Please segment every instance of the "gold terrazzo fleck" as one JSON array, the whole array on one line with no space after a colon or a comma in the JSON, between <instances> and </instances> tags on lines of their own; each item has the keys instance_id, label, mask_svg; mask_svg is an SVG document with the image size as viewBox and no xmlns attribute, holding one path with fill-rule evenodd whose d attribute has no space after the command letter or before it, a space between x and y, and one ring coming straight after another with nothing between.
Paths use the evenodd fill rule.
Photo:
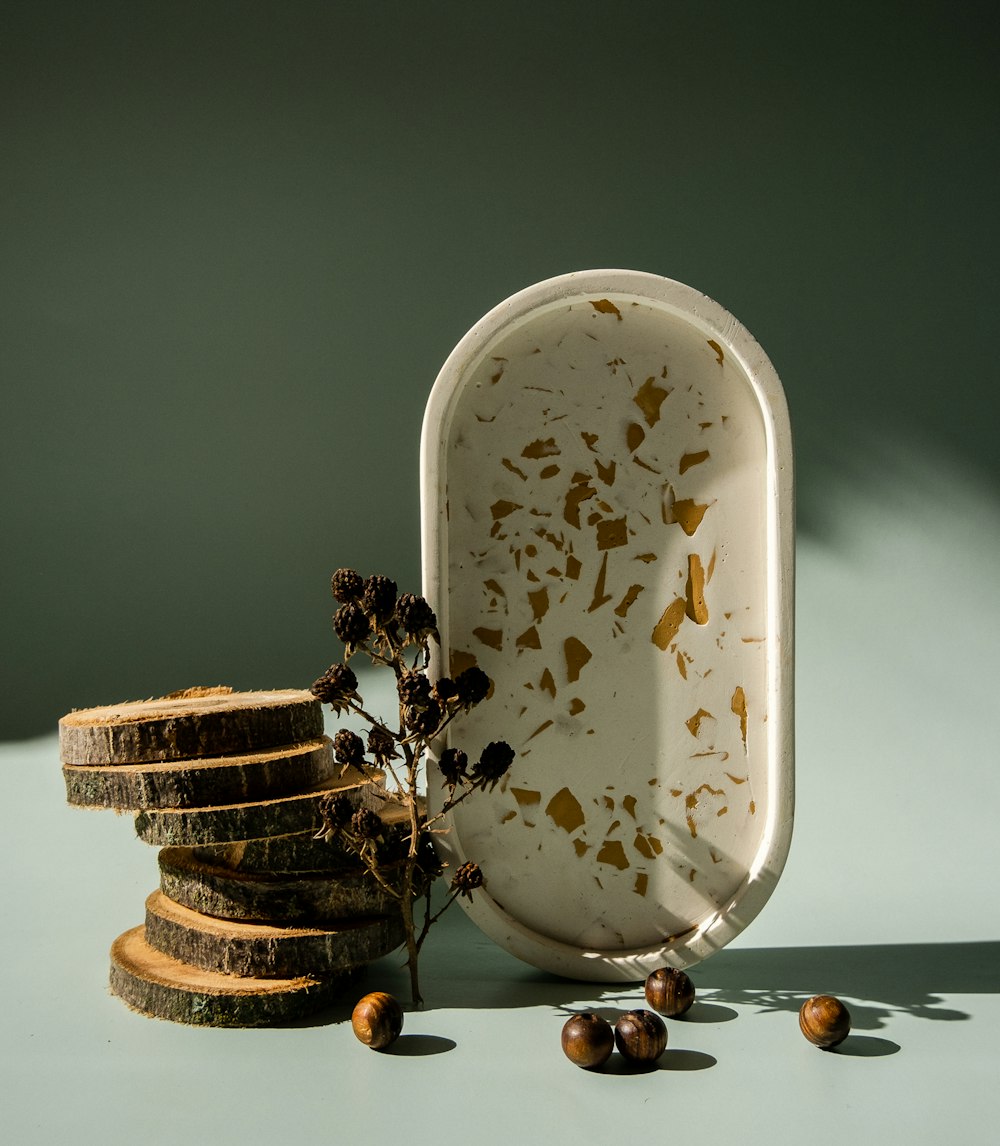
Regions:
<instances>
[{"instance_id":1,"label":"gold terrazzo fleck","mask_svg":"<svg viewBox=\"0 0 1000 1146\"><path fill-rule=\"evenodd\" d=\"M592 612L612 599L605 591L605 585L607 570L608 553L605 553L602 562L596 581L592 600L588 608L588 612Z\"/></svg>"},{"instance_id":2,"label":"gold terrazzo fleck","mask_svg":"<svg viewBox=\"0 0 1000 1146\"><path fill-rule=\"evenodd\" d=\"M625 618L629 610L636 600L638 596L643 590L644 586L637 584L633 584L628 589L614 610L614 613L621 618Z\"/></svg>"},{"instance_id":3,"label":"gold terrazzo fleck","mask_svg":"<svg viewBox=\"0 0 1000 1146\"><path fill-rule=\"evenodd\" d=\"M464 670L471 667L477 666L478 660L476 656L469 652L451 649L449 656L451 676L456 677Z\"/></svg>"},{"instance_id":4,"label":"gold terrazzo fleck","mask_svg":"<svg viewBox=\"0 0 1000 1146\"><path fill-rule=\"evenodd\" d=\"M623 546L628 543L628 537L627 516L618 519L598 521L596 530L597 548L601 551Z\"/></svg>"},{"instance_id":5,"label":"gold terrazzo fleck","mask_svg":"<svg viewBox=\"0 0 1000 1146\"><path fill-rule=\"evenodd\" d=\"M651 428L660 420L662 403L669 396L670 390L657 385L655 380L651 375L642 385L634 396L632 401L640 408L647 425Z\"/></svg>"},{"instance_id":6,"label":"gold terrazzo fleck","mask_svg":"<svg viewBox=\"0 0 1000 1146\"><path fill-rule=\"evenodd\" d=\"M632 795L626 795L622 800L622 808L634 819L636 819L636 797Z\"/></svg>"},{"instance_id":7,"label":"gold terrazzo fleck","mask_svg":"<svg viewBox=\"0 0 1000 1146\"><path fill-rule=\"evenodd\" d=\"M704 450L684 454L681 458L679 464L679 472L682 476L689 469L704 462L710 455L710 450Z\"/></svg>"},{"instance_id":8,"label":"gold terrazzo fleck","mask_svg":"<svg viewBox=\"0 0 1000 1146\"><path fill-rule=\"evenodd\" d=\"M515 639L515 645L519 648L523 648L541 649L541 642L536 627L532 626Z\"/></svg>"},{"instance_id":9,"label":"gold terrazzo fleck","mask_svg":"<svg viewBox=\"0 0 1000 1146\"><path fill-rule=\"evenodd\" d=\"M561 451L557 445L554 438L538 439L528 444L522 451L521 455L522 457L536 460L549 457L560 455Z\"/></svg>"},{"instance_id":10,"label":"gold terrazzo fleck","mask_svg":"<svg viewBox=\"0 0 1000 1146\"><path fill-rule=\"evenodd\" d=\"M590 845L578 838L572 841L577 856L582 857L589 849Z\"/></svg>"},{"instance_id":11,"label":"gold terrazzo fleck","mask_svg":"<svg viewBox=\"0 0 1000 1146\"><path fill-rule=\"evenodd\" d=\"M540 803L541 795L540 791L518 788L512 786L510 790L519 806L524 807Z\"/></svg>"},{"instance_id":12,"label":"gold terrazzo fleck","mask_svg":"<svg viewBox=\"0 0 1000 1146\"><path fill-rule=\"evenodd\" d=\"M534 571L529 569L526 573L526 579L532 582L536 583L540 581L539 577Z\"/></svg>"},{"instance_id":13,"label":"gold terrazzo fleck","mask_svg":"<svg viewBox=\"0 0 1000 1146\"><path fill-rule=\"evenodd\" d=\"M513 819L517 818L517 812L513 810L509 810L502 816L500 821L502 825L503 824L508 822Z\"/></svg>"},{"instance_id":14,"label":"gold terrazzo fleck","mask_svg":"<svg viewBox=\"0 0 1000 1146\"><path fill-rule=\"evenodd\" d=\"M614 303L607 299L600 299L598 300L590 300L591 304L594 310L602 314L616 315L618 321L622 321L622 316L620 310Z\"/></svg>"},{"instance_id":15,"label":"gold terrazzo fleck","mask_svg":"<svg viewBox=\"0 0 1000 1146\"><path fill-rule=\"evenodd\" d=\"M648 875L645 873L637 873L634 888L635 893L641 896L645 896L647 893L648 881Z\"/></svg>"},{"instance_id":16,"label":"gold terrazzo fleck","mask_svg":"<svg viewBox=\"0 0 1000 1146\"><path fill-rule=\"evenodd\" d=\"M585 815L579 802L568 787L562 787L550 800L546 806L545 812L555 823L559 827L570 834L585 823Z\"/></svg>"},{"instance_id":17,"label":"gold terrazzo fleck","mask_svg":"<svg viewBox=\"0 0 1000 1146\"><path fill-rule=\"evenodd\" d=\"M700 557L696 554L690 554L688 558L688 572L686 586L686 615L698 625L705 625L709 619L709 612L704 596L705 576Z\"/></svg>"},{"instance_id":18,"label":"gold terrazzo fleck","mask_svg":"<svg viewBox=\"0 0 1000 1146\"><path fill-rule=\"evenodd\" d=\"M587 705L578 697L575 697L571 699L569 710L570 715L578 715L584 711Z\"/></svg>"},{"instance_id":19,"label":"gold terrazzo fleck","mask_svg":"<svg viewBox=\"0 0 1000 1146\"><path fill-rule=\"evenodd\" d=\"M575 528L581 528L580 517L580 507L583 502L595 496L597 492L595 488L586 482L571 485L566 494L563 516L567 522Z\"/></svg>"},{"instance_id":20,"label":"gold terrazzo fleck","mask_svg":"<svg viewBox=\"0 0 1000 1146\"><path fill-rule=\"evenodd\" d=\"M485 588L486 587L493 593L501 597L505 597L506 595L504 590L497 580L493 579L488 579L484 581Z\"/></svg>"},{"instance_id":21,"label":"gold terrazzo fleck","mask_svg":"<svg viewBox=\"0 0 1000 1146\"><path fill-rule=\"evenodd\" d=\"M595 452L594 447L599 439L599 435L591 433L585 431L581 431L581 437L587 447L591 452Z\"/></svg>"},{"instance_id":22,"label":"gold terrazzo fleck","mask_svg":"<svg viewBox=\"0 0 1000 1146\"><path fill-rule=\"evenodd\" d=\"M678 650L676 654L676 661L679 673L683 679L687 680L687 666L683 654Z\"/></svg>"},{"instance_id":23,"label":"gold terrazzo fleck","mask_svg":"<svg viewBox=\"0 0 1000 1146\"><path fill-rule=\"evenodd\" d=\"M721 346L716 340L708 339L707 341L709 346L713 349L717 357L718 364L723 366L724 358L724 354Z\"/></svg>"},{"instance_id":24,"label":"gold terrazzo fleck","mask_svg":"<svg viewBox=\"0 0 1000 1146\"><path fill-rule=\"evenodd\" d=\"M667 651L675 637L686 615L686 601L682 598L678 597L664 610L651 635L652 642L663 651Z\"/></svg>"},{"instance_id":25,"label":"gold terrazzo fleck","mask_svg":"<svg viewBox=\"0 0 1000 1146\"><path fill-rule=\"evenodd\" d=\"M544 467L539 474L540 478L545 479L549 479L557 475L560 471L560 467L556 464L552 464Z\"/></svg>"},{"instance_id":26,"label":"gold terrazzo fleck","mask_svg":"<svg viewBox=\"0 0 1000 1146\"><path fill-rule=\"evenodd\" d=\"M478 627L472 630L474 636L487 646L498 651L502 651L503 643L503 630L499 629L490 629L483 627Z\"/></svg>"},{"instance_id":27,"label":"gold terrazzo fleck","mask_svg":"<svg viewBox=\"0 0 1000 1146\"><path fill-rule=\"evenodd\" d=\"M731 702L731 711L739 717L741 734L744 750L747 751L748 715L745 692L742 686L737 686L733 694Z\"/></svg>"},{"instance_id":28,"label":"gold terrazzo fleck","mask_svg":"<svg viewBox=\"0 0 1000 1146\"><path fill-rule=\"evenodd\" d=\"M564 654L566 663L568 679L570 683L577 681L583 668L592 659L592 653L586 645L576 637L570 636L564 642Z\"/></svg>"},{"instance_id":29,"label":"gold terrazzo fleck","mask_svg":"<svg viewBox=\"0 0 1000 1146\"><path fill-rule=\"evenodd\" d=\"M634 848L646 859L654 859L654 853L651 845L643 833L637 831L633 843Z\"/></svg>"},{"instance_id":30,"label":"gold terrazzo fleck","mask_svg":"<svg viewBox=\"0 0 1000 1146\"><path fill-rule=\"evenodd\" d=\"M656 554L654 553L643 553L635 556L635 559L647 564L657 559Z\"/></svg>"},{"instance_id":31,"label":"gold terrazzo fleck","mask_svg":"<svg viewBox=\"0 0 1000 1146\"><path fill-rule=\"evenodd\" d=\"M610 487L614 485L616 474L616 463L613 459L606 467L597 459L596 464L597 476L602 482Z\"/></svg>"},{"instance_id":32,"label":"gold terrazzo fleck","mask_svg":"<svg viewBox=\"0 0 1000 1146\"><path fill-rule=\"evenodd\" d=\"M634 422L629 424L626 430L626 441L627 447L630 453L634 453L637 448L641 445L645 438L645 432L640 424Z\"/></svg>"},{"instance_id":33,"label":"gold terrazzo fleck","mask_svg":"<svg viewBox=\"0 0 1000 1146\"><path fill-rule=\"evenodd\" d=\"M539 589L528 593L527 596L533 612L533 620L537 622L541 621L549 610L550 605L547 587L544 586Z\"/></svg>"},{"instance_id":34,"label":"gold terrazzo fleck","mask_svg":"<svg viewBox=\"0 0 1000 1146\"><path fill-rule=\"evenodd\" d=\"M491 513L494 521L498 522L507 516L519 509L524 508L520 504L504 499L500 499L491 506Z\"/></svg>"},{"instance_id":35,"label":"gold terrazzo fleck","mask_svg":"<svg viewBox=\"0 0 1000 1146\"><path fill-rule=\"evenodd\" d=\"M553 699L556 697L556 685L550 669L546 667L541 675L539 687L542 691L548 692Z\"/></svg>"},{"instance_id":36,"label":"gold terrazzo fleck","mask_svg":"<svg viewBox=\"0 0 1000 1146\"><path fill-rule=\"evenodd\" d=\"M527 739L529 741L533 739L550 727L554 723L552 719L548 719L541 724Z\"/></svg>"},{"instance_id":37,"label":"gold terrazzo fleck","mask_svg":"<svg viewBox=\"0 0 1000 1146\"><path fill-rule=\"evenodd\" d=\"M742 784L748 781L748 776L738 777L730 773L726 772L725 775L734 783L738 785Z\"/></svg>"},{"instance_id":38,"label":"gold terrazzo fleck","mask_svg":"<svg viewBox=\"0 0 1000 1146\"><path fill-rule=\"evenodd\" d=\"M714 719L711 713L705 709L700 707L692 716L685 721L686 726L693 737L697 738L699 734L702 721L707 718Z\"/></svg>"},{"instance_id":39,"label":"gold terrazzo fleck","mask_svg":"<svg viewBox=\"0 0 1000 1146\"><path fill-rule=\"evenodd\" d=\"M596 857L597 862L613 866L619 870L624 870L631 867L620 840L605 840Z\"/></svg>"},{"instance_id":40,"label":"gold terrazzo fleck","mask_svg":"<svg viewBox=\"0 0 1000 1146\"><path fill-rule=\"evenodd\" d=\"M505 457L501 459L501 463L504 467L524 481L528 481L527 474L509 459Z\"/></svg>"},{"instance_id":41,"label":"gold terrazzo fleck","mask_svg":"<svg viewBox=\"0 0 1000 1146\"><path fill-rule=\"evenodd\" d=\"M582 569L582 564L578 558L572 554L568 554L566 561L566 577L573 580L578 580Z\"/></svg>"}]
</instances>

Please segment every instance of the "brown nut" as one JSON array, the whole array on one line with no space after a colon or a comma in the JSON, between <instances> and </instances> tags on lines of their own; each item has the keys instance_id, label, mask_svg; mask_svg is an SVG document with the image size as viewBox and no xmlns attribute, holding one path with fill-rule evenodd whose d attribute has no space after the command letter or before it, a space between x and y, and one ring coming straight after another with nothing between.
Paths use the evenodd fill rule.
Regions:
<instances>
[{"instance_id":1,"label":"brown nut","mask_svg":"<svg viewBox=\"0 0 1000 1146\"><path fill-rule=\"evenodd\" d=\"M563 1026L561 1038L562 1049L571 1062L585 1069L597 1069L608 1060L615 1046L615 1037L611 1025L599 1015L589 1012L585 1012L571 1016Z\"/></svg>"},{"instance_id":2,"label":"brown nut","mask_svg":"<svg viewBox=\"0 0 1000 1146\"><path fill-rule=\"evenodd\" d=\"M646 1065L654 1063L664 1052L667 1041L667 1029L661 1018L652 1012L643 1008L624 1013L619 1019L615 1027L615 1042L620 1053L631 1063Z\"/></svg>"},{"instance_id":3,"label":"brown nut","mask_svg":"<svg viewBox=\"0 0 1000 1146\"><path fill-rule=\"evenodd\" d=\"M392 996L383 992L373 992L363 997L355 1006L351 1019L353 1031L358 1039L374 1050L382 1050L392 1044L400 1034L403 1024L403 1011L399 1002Z\"/></svg>"},{"instance_id":4,"label":"brown nut","mask_svg":"<svg viewBox=\"0 0 1000 1146\"><path fill-rule=\"evenodd\" d=\"M645 996L648 1003L656 1012L669 1017L677 1017L689 1010L695 999L695 989L688 975L678 968L666 967L654 971L647 977L645 985Z\"/></svg>"},{"instance_id":5,"label":"brown nut","mask_svg":"<svg viewBox=\"0 0 1000 1146\"><path fill-rule=\"evenodd\" d=\"M847 1037L851 1027L851 1016L845 1005L836 997L829 995L817 995L810 998L802 1005L799 1015L799 1025L804 1036L813 1044L823 1049L829 1049L839 1044Z\"/></svg>"}]
</instances>

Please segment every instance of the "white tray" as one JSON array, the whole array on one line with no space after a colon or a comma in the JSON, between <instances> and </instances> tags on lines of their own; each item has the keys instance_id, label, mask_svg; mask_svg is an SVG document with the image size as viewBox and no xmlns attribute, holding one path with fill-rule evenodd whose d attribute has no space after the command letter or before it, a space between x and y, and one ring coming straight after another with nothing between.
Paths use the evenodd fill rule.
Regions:
<instances>
[{"instance_id":1,"label":"white tray","mask_svg":"<svg viewBox=\"0 0 1000 1146\"><path fill-rule=\"evenodd\" d=\"M761 909L779 877L790 842L793 803L792 704L793 509L790 435L783 392L771 364L748 332L718 304L683 284L635 271L597 270L561 276L527 288L496 307L463 338L442 368L427 406L422 441L423 589L438 613L444 652L432 670L453 674L477 662L494 681L493 696L455 726L454 740L473 760L486 742L505 738L518 752L510 773L493 793L476 793L456 810L440 846L449 863L479 862L487 885L463 906L484 932L515 955L543 969L584 980L638 980L661 965L689 966L732 940ZM428 783L430 806L440 806L441 790L432 764Z\"/></svg>"}]
</instances>

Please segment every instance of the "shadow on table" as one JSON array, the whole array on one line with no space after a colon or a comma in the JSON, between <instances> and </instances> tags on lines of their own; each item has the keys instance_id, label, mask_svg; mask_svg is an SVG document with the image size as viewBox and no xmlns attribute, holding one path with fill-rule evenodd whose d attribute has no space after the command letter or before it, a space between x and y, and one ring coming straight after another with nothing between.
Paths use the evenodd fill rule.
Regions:
<instances>
[{"instance_id":1,"label":"shadow on table","mask_svg":"<svg viewBox=\"0 0 1000 1146\"><path fill-rule=\"evenodd\" d=\"M763 1011L797 1012L806 998L817 993L836 994L849 1002L854 1033L883 1029L894 1013L940 1021L968 1020L968 1013L945 1004L943 995L1000 993L1000 941L983 942L724 949L690 971L699 996L684 1022L712 1024L737 1019L737 1007ZM426 1014L436 1009L548 1007L566 1015L582 1010L613 1011L645 1005L641 984L582 983L530 968L491 942L463 917L457 916L429 939L420 963ZM410 982L399 952L373 963L352 998L372 989L390 991L407 1004ZM343 1005L303 1021L307 1025L324 1025L349 1019L351 1006ZM863 1045L857 1037L852 1054L881 1053L872 1041Z\"/></svg>"},{"instance_id":2,"label":"shadow on table","mask_svg":"<svg viewBox=\"0 0 1000 1146\"><path fill-rule=\"evenodd\" d=\"M943 995L1000 993L1000 942L949 943L942 943L745 949L723 950L691 973L699 988L699 998L752 1007L759 1011L798 1011L805 998L816 993L833 994L849 1000L853 1030L876 1030L884 1027L889 1016L902 1011L915 1017L941 1021L968 1020L969 1014L944 1004Z\"/></svg>"}]
</instances>

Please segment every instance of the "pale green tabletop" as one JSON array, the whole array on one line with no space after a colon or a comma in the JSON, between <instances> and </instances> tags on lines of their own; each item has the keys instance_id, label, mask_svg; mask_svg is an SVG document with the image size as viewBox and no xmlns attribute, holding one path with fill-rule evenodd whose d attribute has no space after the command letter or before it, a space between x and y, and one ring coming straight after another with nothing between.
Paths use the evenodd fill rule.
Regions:
<instances>
[{"instance_id":1,"label":"pale green tabletop","mask_svg":"<svg viewBox=\"0 0 1000 1146\"><path fill-rule=\"evenodd\" d=\"M376 1054L357 1043L346 1020L348 1005L295 1027L244 1031L193 1028L142 1018L107 992L108 948L117 934L141 921L143 900L156 883L156 851L135 839L130 817L68 809L64 802L55 737L0 748L7 795L2 808L4 1008L2 1086L6 1141L134 1143L309 1141L364 1142L640 1142L701 1135L718 1142L990 1142L1000 1064L1000 902L994 882L1000 866L1000 785L992 743L990 675L968 668L989 663L992 627L968 612L942 618L933 657L926 652L927 629L908 624L932 576L946 572L948 547L892 581L882 540L891 535L893 555L905 554L917 536L891 506L857 532L850 562L804 543L799 550L797 813L791 857L770 903L738 941L691 972L700 996L687 1021L669 1020L669 1049L652 1074L584 1073L562 1057L558 1037L567 1012L590 1005L612 1014L641 1003L641 991L563 981L536 971L493 946L456 910L446 917L424 950L426 1011L409 1015L394 1053ZM836 1053L816 1050L798 1032L797 1009L807 994L837 993L854 1013L854 1032ZM397 956L372 966L367 986L406 994ZM944 530L951 542L976 546L971 527L958 522ZM966 566L966 589L974 594L982 585Z\"/></svg>"}]
</instances>

